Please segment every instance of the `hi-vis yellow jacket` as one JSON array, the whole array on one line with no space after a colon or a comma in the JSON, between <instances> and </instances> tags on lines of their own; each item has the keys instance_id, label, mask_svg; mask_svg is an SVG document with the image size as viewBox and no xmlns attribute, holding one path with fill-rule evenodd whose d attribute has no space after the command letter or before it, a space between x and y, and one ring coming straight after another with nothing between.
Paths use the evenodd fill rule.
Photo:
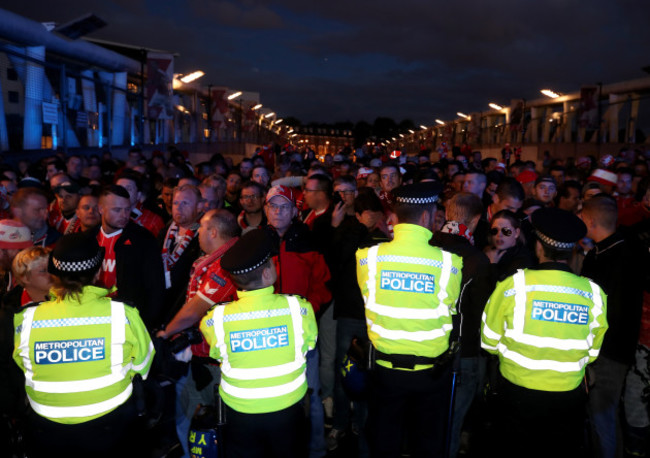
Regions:
<instances>
[{"instance_id":1,"label":"hi-vis yellow jacket","mask_svg":"<svg viewBox=\"0 0 650 458\"><path fill-rule=\"evenodd\" d=\"M394 240L357 251L357 276L362 295L364 299L369 338L376 349L383 353L429 357L437 357L449 348L449 338L452 328L452 315L456 314L456 303L460 293L462 260L459 256L428 244L433 234L424 227L411 224L397 224L394 229ZM392 363L378 359L377 364L392 369ZM425 369L432 365L416 365L415 370Z\"/></svg>"},{"instance_id":2,"label":"hi-vis yellow jacket","mask_svg":"<svg viewBox=\"0 0 650 458\"><path fill-rule=\"evenodd\" d=\"M136 309L106 297L109 290L87 285L76 298L68 296L64 299L57 298L23 310L14 316L15 332L14 360L25 373L27 395L31 406L36 413L55 422L67 424L78 424L103 416L126 402L132 394L132 378L137 372L146 378L155 352L147 330Z\"/></svg>"},{"instance_id":3,"label":"hi-vis yellow jacket","mask_svg":"<svg viewBox=\"0 0 650 458\"><path fill-rule=\"evenodd\" d=\"M210 347L210 356L221 362L222 379L219 389L223 401L234 410L244 413L267 413L281 410L289 407L302 399L307 391L306 370L306 353L315 348L318 330L310 302L297 296L273 294L273 285L262 289L237 292L238 300L227 304L214 306L201 321L200 329Z\"/></svg>"},{"instance_id":4,"label":"hi-vis yellow jacket","mask_svg":"<svg viewBox=\"0 0 650 458\"><path fill-rule=\"evenodd\" d=\"M484 312L482 327L482 347L487 351L499 356L501 373L510 382L526 388L545 391L569 391L576 388L584 377L585 367L597 358L608 326L606 318L606 295L598 285L588 279L566 271L525 269L499 283L489 300Z\"/></svg>"}]
</instances>

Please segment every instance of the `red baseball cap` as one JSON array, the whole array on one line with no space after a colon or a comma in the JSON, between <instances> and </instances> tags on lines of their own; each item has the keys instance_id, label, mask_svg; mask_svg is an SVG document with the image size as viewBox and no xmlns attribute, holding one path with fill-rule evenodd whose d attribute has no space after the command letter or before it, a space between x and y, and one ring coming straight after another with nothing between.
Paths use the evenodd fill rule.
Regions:
<instances>
[{"instance_id":1,"label":"red baseball cap","mask_svg":"<svg viewBox=\"0 0 650 458\"><path fill-rule=\"evenodd\" d=\"M296 204L295 197L291 188L282 185L278 185L271 188L267 193L265 202L269 202L273 197L279 196L284 198L290 203L294 205Z\"/></svg>"}]
</instances>

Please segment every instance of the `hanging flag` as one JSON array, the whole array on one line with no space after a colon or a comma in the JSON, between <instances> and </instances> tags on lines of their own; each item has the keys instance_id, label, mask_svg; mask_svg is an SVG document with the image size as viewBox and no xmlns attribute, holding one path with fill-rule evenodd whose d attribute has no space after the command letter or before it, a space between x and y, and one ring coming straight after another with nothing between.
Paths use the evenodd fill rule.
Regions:
<instances>
[{"instance_id":1,"label":"hanging flag","mask_svg":"<svg viewBox=\"0 0 650 458\"><path fill-rule=\"evenodd\" d=\"M230 125L232 116L228 102L225 95L228 90L226 87L212 87L210 96L211 102L211 120L213 129L225 129Z\"/></svg>"},{"instance_id":2,"label":"hanging flag","mask_svg":"<svg viewBox=\"0 0 650 458\"><path fill-rule=\"evenodd\" d=\"M579 127L592 130L598 128L598 110L599 88L598 86L584 86L581 88L580 103L578 114L578 123Z\"/></svg>"},{"instance_id":3,"label":"hanging flag","mask_svg":"<svg viewBox=\"0 0 650 458\"><path fill-rule=\"evenodd\" d=\"M147 113L149 119L173 119L172 87L173 75L173 54L153 53L147 53L147 80L145 88L147 103Z\"/></svg>"},{"instance_id":4,"label":"hanging flag","mask_svg":"<svg viewBox=\"0 0 650 458\"><path fill-rule=\"evenodd\" d=\"M511 131L523 131L524 127L524 119L525 101L522 99L517 99L512 101L511 108L510 123L510 127Z\"/></svg>"}]
</instances>

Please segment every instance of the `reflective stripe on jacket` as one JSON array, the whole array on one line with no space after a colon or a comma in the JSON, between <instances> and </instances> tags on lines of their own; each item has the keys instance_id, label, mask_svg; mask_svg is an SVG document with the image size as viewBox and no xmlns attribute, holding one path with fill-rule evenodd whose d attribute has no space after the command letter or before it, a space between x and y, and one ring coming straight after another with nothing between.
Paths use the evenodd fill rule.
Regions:
<instances>
[{"instance_id":1,"label":"reflective stripe on jacket","mask_svg":"<svg viewBox=\"0 0 650 458\"><path fill-rule=\"evenodd\" d=\"M576 388L583 378L586 365L597 359L607 326L606 313L606 296L598 285L588 279L566 271L523 269L498 284L485 309L482 326L482 347L489 352L499 356L501 374L512 383L531 389L550 391L568 391Z\"/></svg>"},{"instance_id":2,"label":"reflective stripe on jacket","mask_svg":"<svg viewBox=\"0 0 650 458\"><path fill-rule=\"evenodd\" d=\"M26 391L31 406L36 413L55 422L70 424L82 423L101 416L117 408L129 399L132 391L131 379L136 372L146 378L154 355L153 345L136 309L106 297L108 290L87 285L78 296L78 300L68 297L64 300L48 301L36 307L27 308L15 316L16 328L14 358L25 374Z\"/></svg>"},{"instance_id":3,"label":"reflective stripe on jacket","mask_svg":"<svg viewBox=\"0 0 650 458\"><path fill-rule=\"evenodd\" d=\"M307 388L305 372L306 368L305 354L316 346L317 329L313 309L307 300L294 296L273 294L273 286L257 290L237 292L239 299L226 305L217 305L202 319L200 327L210 347L210 356L221 361L222 378L220 388L220 393L225 403L234 410L245 413L266 413L284 409L296 403L305 395Z\"/></svg>"},{"instance_id":4,"label":"reflective stripe on jacket","mask_svg":"<svg viewBox=\"0 0 650 458\"><path fill-rule=\"evenodd\" d=\"M449 345L449 335L452 329L452 315L456 313L456 303L460 293L462 260L459 256L429 245L431 232L422 227L410 224L397 224L395 228L395 237L393 241L357 251L357 276L365 305L369 338L375 347L383 353L435 357L445 352ZM390 369L391 364L384 361L377 362ZM417 370L428 366L416 366Z\"/></svg>"}]
</instances>

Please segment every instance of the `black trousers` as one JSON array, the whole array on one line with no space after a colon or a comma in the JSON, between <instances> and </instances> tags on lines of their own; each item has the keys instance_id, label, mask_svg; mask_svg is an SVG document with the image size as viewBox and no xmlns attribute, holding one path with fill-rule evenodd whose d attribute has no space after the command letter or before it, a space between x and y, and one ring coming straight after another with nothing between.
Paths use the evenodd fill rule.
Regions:
<instances>
[{"instance_id":1,"label":"black trousers","mask_svg":"<svg viewBox=\"0 0 650 458\"><path fill-rule=\"evenodd\" d=\"M530 457L575 458L581 456L584 439L584 426L586 403L586 391L582 384L572 391L560 392L539 391L525 388L514 384L502 378L497 399L499 410L497 417L499 421L496 427L499 432L498 441L494 448L504 457Z\"/></svg>"},{"instance_id":2,"label":"black trousers","mask_svg":"<svg viewBox=\"0 0 650 458\"><path fill-rule=\"evenodd\" d=\"M273 457L282 458L304 458L307 454L308 446L308 425L303 407L299 402L286 409L275 412L259 414L249 414L237 412L226 405L226 424L224 428L224 445L226 458L269 458Z\"/></svg>"},{"instance_id":3,"label":"black trousers","mask_svg":"<svg viewBox=\"0 0 650 458\"><path fill-rule=\"evenodd\" d=\"M368 408L368 437L371 457L399 457L405 432L408 429L408 448L412 457L444 457L451 386L451 371L449 366L436 372L430 370L418 371L407 371L388 369L378 366L371 372Z\"/></svg>"},{"instance_id":4,"label":"black trousers","mask_svg":"<svg viewBox=\"0 0 650 458\"><path fill-rule=\"evenodd\" d=\"M133 397L124 404L105 415L90 421L78 424L63 424L51 421L31 411L28 416L25 442L30 458L62 456L69 457L118 457L123 458L141 456L141 449L144 445L142 435L138 436L139 431L136 410L134 406Z\"/></svg>"}]
</instances>

